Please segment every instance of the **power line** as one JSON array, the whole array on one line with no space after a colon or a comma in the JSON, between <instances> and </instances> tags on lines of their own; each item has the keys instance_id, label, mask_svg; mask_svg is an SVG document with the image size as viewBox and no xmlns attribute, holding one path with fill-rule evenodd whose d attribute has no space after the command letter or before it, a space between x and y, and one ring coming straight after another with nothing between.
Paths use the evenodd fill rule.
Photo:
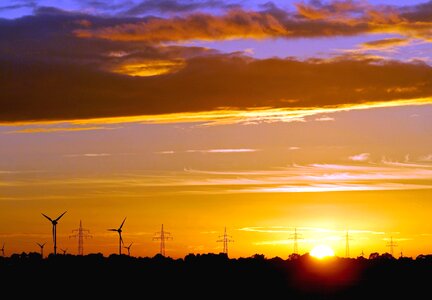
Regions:
<instances>
[{"instance_id":1,"label":"power line","mask_svg":"<svg viewBox=\"0 0 432 300\"><path fill-rule=\"evenodd\" d=\"M398 246L396 242L394 242L392 236L390 238L390 242L389 242L385 245L388 247L390 247L390 253L393 257L394 255L394 248Z\"/></svg>"},{"instance_id":2,"label":"power line","mask_svg":"<svg viewBox=\"0 0 432 300\"><path fill-rule=\"evenodd\" d=\"M160 254L163 256L165 256L165 241L169 240L173 240L173 237L171 237L169 232L166 232L165 233L163 224L162 224L160 232L155 233L156 235L157 236L153 237L153 241L158 240L160 240Z\"/></svg>"},{"instance_id":3,"label":"power line","mask_svg":"<svg viewBox=\"0 0 432 300\"><path fill-rule=\"evenodd\" d=\"M216 241L217 242L222 242L223 244L223 252L221 253L225 253L228 257L228 243L233 242L235 241L233 240L231 240L232 236L228 235L226 229L226 225L224 228L224 234L218 237L221 238L223 238Z\"/></svg>"},{"instance_id":4,"label":"power line","mask_svg":"<svg viewBox=\"0 0 432 300\"><path fill-rule=\"evenodd\" d=\"M82 255L84 254L84 250L83 239L86 238L90 238L93 236L87 233L91 232L87 229L84 229L82 226L82 222L80 219L80 224L78 229L72 230L72 232L78 232L74 235L69 236L69 238L78 238L78 255Z\"/></svg>"},{"instance_id":5,"label":"power line","mask_svg":"<svg viewBox=\"0 0 432 300\"><path fill-rule=\"evenodd\" d=\"M295 233L291 234L290 239L294 240L293 241L293 254L299 254L298 247L298 240L303 238L302 237L300 233L299 235L297 232L297 228L294 228L294 232Z\"/></svg>"}]
</instances>

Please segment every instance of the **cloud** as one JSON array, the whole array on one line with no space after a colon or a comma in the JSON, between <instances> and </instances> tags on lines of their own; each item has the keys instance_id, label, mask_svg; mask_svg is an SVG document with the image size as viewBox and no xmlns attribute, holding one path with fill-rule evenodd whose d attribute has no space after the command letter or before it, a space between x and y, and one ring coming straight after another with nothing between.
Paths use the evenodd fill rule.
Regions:
<instances>
[{"instance_id":1,"label":"cloud","mask_svg":"<svg viewBox=\"0 0 432 300\"><path fill-rule=\"evenodd\" d=\"M355 161L365 161L369 160L370 156L370 153L362 153L360 154L354 155L349 157L350 160Z\"/></svg>"},{"instance_id":2,"label":"cloud","mask_svg":"<svg viewBox=\"0 0 432 300\"><path fill-rule=\"evenodd\" d=\"M269 14L257 12L248 12L241 10L231 10L222 16L218 16L210 14L197 13L184 17L179 17L170 19L156 18L150 18L146 20L129 23L125 23L110 27L105 27L94 29L78 29L74 31L77 37L84 38L95 38L119 41L142 41L155 43L171 41L206 40L220 40L240 38L261 38L283 36L287 36L289 33L288 29L277 19L273 16Z\"/></svg>"},{"instance_id":3,"label":"cloud","mask_svg":"<svg viewBox=\"0 0 432 300\"><path fill-rule=\"evenodd\" d=\"M215 9L226 9L235 7L239 4L230 4L223 1L216 0L196 1L167 0L145 0L135 5L127 10L122 14L129 15L141 15L146 14L150 12L173 13L183 13L206 9L208 8Z\"/></svg>"},{"instance_id":4,"label":"cloud","mask_svg":"<svg viewBox=\"0 0 432 300\"><path fill-rule=\"evenodd\" d=\"M354 17L354 14L359 13L365 12L370 7L367 3L358 1L330 1L327 3L318 0L318 1L299 2L295 4L298 14L302 17L306 19L315 20L333 20L350 19Z\"/></svg>"},{"instance_id":5,"label":"cloud","mask_svg":"<svg viewBox=\"0 0 432 300\"><path fill-rule=\"evenodd\" d=\"M208 13L196 13L185 16L169 18L149 18L142 20L129 21L117 25L86 29L78 29L74 31L76 36L82 38L94 38L117 41L139 41L157 43L172 41L211 40L225 40L250 38L259 39L280 37L284 38L353 35L368 32L368 22L333 22L299 19L287 12L280 11L276 14L270 11L246 11L242 9L232 9L221 15L215 15Z\"/></svg>"},{"instance_id":6,"label":"cloud","mask_svg":"<svg viewBox=\"0 0 432 300\"><path fill-rule=\"evenodd\" d=\"M66 157L105 157L113 155L109 153L86 153L84 154L71 154L63 155Z\"/></svg>"},{"instance_id":7,"label":"cloud","mask_svg":"<svg viewBox=\"0 0 432 300\"><path fill-rule=\"evenodd\" d=\"M323 112L316 108L345 109L357 105L369 105L374 102L391 104L393 100L413 99L409 104L422 103L432 103L431 99L416 99L432 95L432 86L425 83L425 78L432 77L432 68L427 65L395 62L368 63L361 61L298 61L291 59L278 59L252 60L248 58L219 55L189 59L183 68L175 73L148 77L138 77L124 76L87 68L79 65L47 65L35 63L19 63L0 61L0 67L7 76L0 76L0 84L3 97L0 98L0 122L53 121L147 115L152 116L180 113L193 115L200 112L221 111L213 116L206 114L207 119L219 117L225 111L238 111L237 117L258 114L260 109L276 109L273 113L277 117L277 109L286 109L294 115L310 114L312 109L316 109L314 113Z\"/></svg>"},{"instance_id":8,"label":"cloud","mask_svg":"<svg viewBox=\"0 0 432 300\"><path fill-rule=\"evenodd\" d=\"M428 155L423 156L419 158L420 161L431 162L432 162L432 154L428 154Z\"/></svg>"},{"instance_id":9,"label":"cloud","mask_svg":"<svg viewBox=\"0 0 432 300\"><path fill-rule=\"evenodd\" d=\"M20 174L12 179L6 178L3 182L5 187L2 196L2 200L43 199L49 196L55 199L63 194L65 185L72 191L78 192L69 197L96 198L102 198L108 196L122 198L140 198L144 194L151 198L156 195L187 194L242 194L285 193L299 193L347 191L412 190L432 189L432 165L428 163L422 164L379 164L351 165L331 165L327 164L297 165L276 169L228 171L211 171L186 169L182 171L153 172L109 175L102 176L98 174L94 175L89 174L77 178L69 177L62 178L48 173L35 178L32 174ZM17 190L32 191L30 195L17 194ZM283 228L273 228L273 230L287 230ZM48 189L51 195L45 194Z\"/></svg>"},{"instance_id":10,"label":"cloud","mask_svg":"<svg viewBox=\"0 0 432 300\"><path fill-rule=\"evenodd\" d=\"M68 132L90 131L97 130L114 130L120 128L118 127L111 127L97 126L93 126L91 127L65 127L61 128L57 127L44 127L28 128L11 131L5 132L5 134L14 134L18 133L21 134L42 133Z\"/></svg>"},{"instance_id":11,"label":"cloud","mask_svg":"<svg viewBox=\"0 0 432 300\"><path fill-rule=\"evenodd\" d=\"M75 30L78 37L96 38L123 41L150 41L155 43L170 41L205 40L219 40L243 38L253 38L260 39L267 38L326 37L330 36L357 35L363 33L393 33L428 40L432 38L430 31L432 19L424 12L431 11L430 5L416 5L404 7L368 4L362 1L332 1L325 3L318 1L296 3L296 11L289 11L281 10L275 4L261 6L265 10L258 11L246 10L238 6L222 14L198 13L177 16L169 18L150 18L143 20L127 20L122 24L97 28ZM173 7L177 1L169 1ZM149 6L153 1L143 3Z\"/></svg>"},{"instance_id":12,"label":"cloud","mask_svg":"<svg viewBox=\"0 0 432 300\"><path fill-rule=\"evenodd\" d=\"M19 9L24 8L33 8L37 7L37 2L34 0L17 0L19 1L15 1L14 4L0 6L0 12L2 11Z\"/></svg>"},{"instance_id":13,"label":"cloud","mask_svg":"<svg viewBox=\"0 0 432 300\"><path fill-rule=\"evenodd\" d=\"M166 154L185 153L249 153L259 151L258 149L243 148L227 149L222 148L220 149L206 149L196 150L192 149L180 152L181 151L175 151L171 150L167 151L162 151L156 152L154 153L161 154Z\"/></svg>"},{"instance_id":14,"label":"cloud","mask_svg":"<svg viewBox=\"0 0 432 300\"><path fill-rule=\"evenodd\" d=\"M196 13L165 18L146 16L140 18L100 16L77 12L64 11L51 7L37 7L34 15L12 20L1 20L0 27L0 75L0 124L100 120L95 122L120 122L132 119L145 122L200 121L218 120L219 124L234 122L239 119L250 124L255 122L302 121L306 116L345 109L362 108L391 105L431 103L432 87L429 83L432 73L432 67L420 62L405 63L353 55L326 60L314 59L299 61L292 58L253 59L240 53L222 54L210 49L165 42L183 42L190 39L219 40L239 38L276 38L317 37L366 33L406 31L407 36L426 36L430 26L428 17L421 12L429 10L430 5L402 7L371 6L353 1L324 3L320 1L310 1L297 6L297 11L283 11L273 4L264 5L262 11L249 11L238 8L220 14ZM196 1L202 5L220 5L215 1ZM171 1L169 5L186 4L191 2ZM40 129L24 129L23 132L36 132ZM156 5L154 1L145 1L141 3Z\"/></svg>"},{"instance_id":15,"label":"cloud","mask_svg":"<svg viewBox=\"0 0 432 300\"><path fill-rule=\"evenodd\" d=\"M366 42L361 44L362 49L383 49L396 47L403 46L410 44L411 40L412 39L406 38L387 38L383 39Z\"/></svg>"},{"instance_id":16,"label":"cloud","mask_svg":"<svg viewBox=\"0 0 432 300\"><path fill-rule=\"evenodd\" d=\"M190 153L249 153L258 151L260 150L254 149L250 149L246 148L240 149L242 148L239 148L235 149L216 149L198 150L188 150L185 152Z\"/></svg>"},{"instance_id":17,"label":"cloud","mask_svg":"<svg viewBox=\"0 0 432 300\"><path fill-rule=\"evenodd\" d=\"M168 151L163 151L155 152L158 154L175 154L176 152L172 150L166 150Z\"/></svg>"},{"instance_id":18,"label":"cloud","mask_svg":"<svg viewBox=\"0 0 432 300\"><path fill-rule=\"evenodd\" d=\"M317 118L316 117L315 121L333 121L336 120L332 117L324 116L322 116Z\"/></svg>"}]
</instances>

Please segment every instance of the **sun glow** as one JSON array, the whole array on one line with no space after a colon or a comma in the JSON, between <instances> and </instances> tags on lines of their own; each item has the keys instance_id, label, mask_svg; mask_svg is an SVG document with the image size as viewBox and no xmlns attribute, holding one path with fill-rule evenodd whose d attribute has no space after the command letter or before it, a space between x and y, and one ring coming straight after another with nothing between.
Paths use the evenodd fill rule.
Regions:
<instances>
[{"instance_id":1,"label":"sun glow","mask_svg":"<svg viewBox=\"0 0 432 300\"><path fill-rule=\"evenodd\" d=\"M316 258L321 259L328 257L334 256L335 255L333 249L326 245L319 245L317 246L316 246L311 250L310 255Z\"/></svg>"}]
</instances>

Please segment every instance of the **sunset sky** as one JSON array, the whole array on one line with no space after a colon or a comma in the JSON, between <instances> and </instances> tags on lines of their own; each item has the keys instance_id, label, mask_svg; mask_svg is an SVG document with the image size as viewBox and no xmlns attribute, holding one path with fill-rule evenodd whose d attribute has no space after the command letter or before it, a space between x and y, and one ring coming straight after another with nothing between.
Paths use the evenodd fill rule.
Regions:
<instances>
[{"instance_id":1,"label":"sunset sky","mask_svg":"<svg viewBox=\"0 0 432 300\"><path fill-rule=\"evenodd\" d=\"M321 243L330 246L338 256L345 256L345 232L350 231L350 257L391 251L386 245L392 237L397 244L395 255L415 256L432 253L432 7L432 1L398 0L279 1L209 0L1 0L0 5L0 244L5 243L6 254L40 251L36 243L47 242L45 253L52 252L51 225L40 213L54 218L67 211L57 227L57 246L77 254L77 240L69 238L81 221L94 237L84 241L84 252L109 254L118 252L118 234L105 229L118 227L126 216L123 237L126 245L133 243L131 254L135 256L153 256L159 252L159 243L151 240L162 224L174 239L166 242L166 254L177 259L191 253L221 252L223 244L216 242L226 227L234 242L229 244L229 257L247 257L256 253L284 258L293 252L293 232L296 227L299 234L298 248L301 255Z\"/></svg>"}]
</instances>

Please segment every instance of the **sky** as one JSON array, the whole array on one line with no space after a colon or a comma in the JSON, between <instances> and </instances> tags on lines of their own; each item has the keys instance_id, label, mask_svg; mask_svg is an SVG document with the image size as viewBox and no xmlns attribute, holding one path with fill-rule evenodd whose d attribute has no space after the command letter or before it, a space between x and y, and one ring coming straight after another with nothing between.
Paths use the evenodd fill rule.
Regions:
<instances>
[{"instance_id":1,"label":"sky","mask_svg":"<svg viewBox=\"0 0 432 300\"><path fill-rule=\"evenodd\" d=\"M338 256L346 256L346 232L349 236L350 257L388 252L390 238L396 243L394 255L415 256L432 252L432 225L429 221L432 205L432 1L372 1L358 0L319 1L126 0L108 1L78 0L2 0L0 7L0 244L4 242L6 254L39 251L37 244L47 242L45 254L53 251L51 225L40 213L55 218L66 211L57 228L57 247L77 254L77 240L71 236L81 220L92 236L84 241L84 252L109 254L118 252L118 235L106 229L119 227L124 218L123 238L134 256L153 256L159 252L159 243L153 240L163 225L174 239L166 241L166 255L179 259L190 253L219 253L223 245L218 241L226 228L232 242L229 246L229 257L248 257L255 254L286 258L294 251L294 231L299 234L298 249L301 255L322 244L330 246Z\"/></svg>"}]
</instances>

